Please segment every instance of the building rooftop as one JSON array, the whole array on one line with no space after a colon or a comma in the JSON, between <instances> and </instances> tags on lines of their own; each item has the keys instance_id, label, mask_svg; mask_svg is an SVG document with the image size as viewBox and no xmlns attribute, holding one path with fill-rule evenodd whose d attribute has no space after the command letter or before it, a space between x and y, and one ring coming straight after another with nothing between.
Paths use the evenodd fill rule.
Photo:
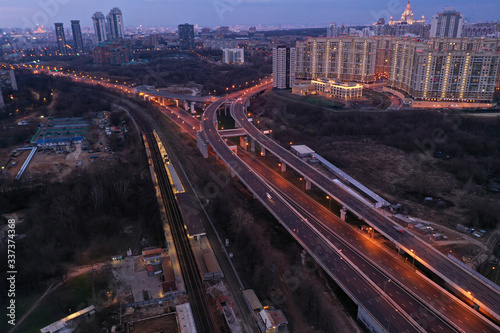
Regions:
<instances>
[{"instance_id":1,"label":"building rooftop","mask_svg":"<svg viewBox=\"0 0 500 333\"><path fill-rule=\"evenodd\" d=\"M179 205L189 236L192 237L198 236L206 234L206 232L197 211L192 202L190 194L183 192L185 193L177 193L176 195Z\"/></svg>"},{"instance_id":2,"label":"building rooftop","mask_svg":"<svg viewBox=\"0 0 500 333\"><path fill-rule=\"evenodd\" d=\"M315 151L305 145L293 145L292 144L291 149L296 152L300 155L311 155L315 153Z\"/></svg>"},{"instance_id":3,"label":"building rooftop","mask_svg":"<svg viewBox=\"0 0 500 333\"><path fill-rule=\"evenodd\" d=\"M261 303L255 293L254 290L250 289L246 289L248 290L243 290L243 294L248 303L254 312L255 311L261 311L263 307Z\"/></svg>"}]
</instances>

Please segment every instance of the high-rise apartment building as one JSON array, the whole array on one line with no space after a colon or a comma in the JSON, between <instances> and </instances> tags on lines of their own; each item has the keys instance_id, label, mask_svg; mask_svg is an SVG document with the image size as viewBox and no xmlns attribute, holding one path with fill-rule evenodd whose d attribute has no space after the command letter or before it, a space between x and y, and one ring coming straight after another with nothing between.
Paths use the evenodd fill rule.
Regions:
<instances>
[{"instance_id":1,"label":"high-rise apartment building","mask_svg":"<svg viewBox=\"0 0 500 333\"><path fill-rule=\"evenodd\" d=\"M492 102L500 66L500 44L498 40L481 41L462 39L459 43L457 39L447 40L435 39L428 43L407 39L399 39L394 41L389 85L404 91L417 100L432 101L481 102ZM483 44L491 48L482 48Z\"/></svg>"},{"instance_id":2,"label":"high-rise apartment building","mask_svg":"<svg viewBox=\"0 0 500 333\"><path fill-rule=\"evenodd\" d=\"M342 35L348 35L349 33L349 26L348 26L345 24L343 24L339 26L336 25L335 22L330 22L330 24L328 28L327 29L327 37L338 37Z\"/></svg>"},{"instance_id":3,"label":"high-rise apartment building","mask_svg":"<svg viewBox=\"0 0 500 333\"><path fill-rule=\"evenodd\" d=\"M279 46L273 49L273 88L282 89L287 89L292 88L295 82L296 64L296 48L283 46Z\"/></svg>"},{"instance_id":4,"label":"high-rise apartment building","mask_svg":"<svg viewBox=\"0 0 500 333\"><path fill-rule=\"evenodd\" d=\"M244 62L244 49L240 48L225 48L221 51L223 51L223 63L228 64L243 64Z\"/></svg>"},{"instance_id":5,"label":"high-rise apartment building","mask_svg":"<svg viewBox=\"0 0 500 333\"><path fill-rule=\"evenodd\" d=\"M103 42L107 39L106 24L105 18L102 12L96 12L92 17L92 19L94 27L94 31L96 38L96 42L99 43Z\"/></svg>"},{"instance_id":6,"label":"high-rise apartment building","mask_svg":"<svg viewBox=\"0 0 500 333\"><path fill-rule=\"evenodd\" d=\"M445 7L443 12L437 14L433 16L431 25L430 36L432 38L436 37L441 38L454 38L461 37L462 33L464 17L452 7Z\"/></svg>"},{"instance_id":7,"label":"high-rise apartment building","mask_svg":"<svg viewBox=\"0 0 500 333\"><path fill-rule=\"evenodd\" d=\"M296 79L312 80L320 78L336 79L342 81L371 82L384 78L389 79L389 85L405 92L416 100L425 101L472 102L488 103L492 101L495 88L500 88L500 39L433 38L425 42L416 39L387 37L365 38L344 37L342 38L310 38L306 41L297 42Z\"/></svg>"},{"instance_id":8,"label":"high-rise apartment building","mask_svg":"<svg viewBox=\"0 0 500 333\"><path fill-rule=\"evenodd\" d=\"M374 81L376 76L376 60L378 40L373 38L348 37L340 38L326 38L311 38L302 42L297 42L297 47L296 79L306 79L327 78L336 79L344 81L370 82Z\"/></svg>"},{"instance_id":9,"label":"high-rise apartment building","mask_svg":"<svg viewBox=\"0 0 500 333\"><path fill-rule=\"evenodd\" d=\"M114 7L109 13L106 17L107 19L107 30L109 39L115 39L124 38L124 31L123 18L121 10L117 7Z\"/></svg>"},{"instance_id":10,"label":"high-rise apartment building","mask_svg":"<svg viewBox=\"0 0 500 333\"><path fill-rule=\"evenodd\" d=\"M65 32L64 33L63 23L55 23L56 38L57 40L58 50L60 55L66 55L68 54L66 45Z\"/></svg>"},{"instance_id":11,"label":"high-rise apartment building","mask_svg":"<svg viewBox=\"0 0 500 333\"><path fill-rule=\"evenodd\" d=\"M84 52L83 44L83 40L81 31L80 22L79 20L72 20L71 22L72 30L74 45L74 49L75 53L80 53L80 54Z\"/></svg>"},{"instance_id":12,"label":"high-rise apartment building","mask_svg":"<svg viewBox=\"0 0 500 333\"><path fill-rule=\"evenodd\" d=\"M195 44L194 41L194 26L186 23L187 24L178 25L179 44L179 48L182 50L190 50L194 49Z\"/></svg>"}]
</instances>

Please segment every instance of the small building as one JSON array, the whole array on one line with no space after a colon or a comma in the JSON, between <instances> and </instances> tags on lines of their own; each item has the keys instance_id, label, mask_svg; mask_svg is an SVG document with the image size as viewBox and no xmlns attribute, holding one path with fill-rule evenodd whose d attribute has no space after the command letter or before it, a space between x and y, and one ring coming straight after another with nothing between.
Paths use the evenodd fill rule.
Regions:
<instances>
[{"instance_id":1,"label":"small building","mask_svg":"<svg viewBox=\"0 0 500 333\"><path fill-rule=\"evenodd\" d=\"M311 83L314 87L314 91L318 94L324 96L332 98L337 98L345 100L358 99L362 97L363 85L356 83L348 82L344 82L336 80L323 78L317 78L319 79L312 80Z\"/></svg>"},{"instance_id":2,"label":"small building","mask_svg":"<svg viewBox=\"0 0 500 333\"><path fill-rule=\"evenodd\" d=\"M143 249L142 254L145 265L160 265L162 260L163 255L163 251L161 248L157 247L151 247Z\"/></svg>"},{"instance_id":3,"label":"small building","mask_svg":"<svg viewBox=\"0 0 500 333\"><path fill-rule=\"evenodd\" d=\"M263 308L262 304L261 303L255 293L253 289L247 289L242 291L245 301L250 309L255 312L260 312Z\"/></svg>"},{"instance_id":4,"label":"small building","mask_svg":"<svg viewBox=\"0 0 500 333\"><path fill-rule=\"evenodd\" d=\"M456 226L456 230L463 233L470 233L470 228L463 226L465 225L459 224Z\"/></svg>"},{"instance_id":5,"label":"small building","mask_svg":"<svg viewBox=\"0 0 500 333\"><path fill-rule=\"evenodd\" d=\"M176 310L176 314L179 325L180 331L182 333L195 333L197 332L192 311L189 303L185 303L175 306Z\"/></svg>"},{"instance_id":6,"label":"small building","mask_svg":"<svg viewBox=\"0 0 500 333\"><path fill-rule=\"evenodd\" d=\"M46 126L39 128L36 133L30 141L33 146L35 144L39 147L70 146L69 145L83 142L84 137L90 126L90 123L82 118L78 117L79 118L55 118L49 121Z\"/></svg>"},{"instance_id":7,"label":"small building","mask_svg":"<svg viewBox=\"0 0 500 333\"><path fill-rule=\"evenodd\" d=\"M63 333L71 332L75 331L78 326L79 322L80 322L86 318L93 316L95 313L95 307L96 306L92 305L87 307L68 316L45 327L39 330L42 333Z\"/></svg>"},{"instance_id":8,"label":"small building","mask_svg":"<svg viewBox=\"0 0 500 333\"><path fill-rule=\"evenodd\" d=\"M291 151L300 158L309 157L311 156L315 153L312 149L305 145L294 145L292 146L291 147Z\"/></svg>"},{"instance_id":9,"label":"small building","mask_svg":"<svg viewBox=\"0 0 500 333\"><path fill-rule=\"evenodd\" d=\"M297 83L293 85L292 90L292 94L301 95L301 96L305 96L309 94L314 91L314 85L313 85L310 83Z\"/></svg>"},{"instance_id":10,"label":"small building","mask_svg":"<svg viewBox=\"0 0 500 333\"><path fill-rule=\"evenodd\" d=\"M178 290L176 285L174 271L172 265L171 260L167 255L164 259L163 257L162 266L163 279L162 286L162 291L163 295L167 295L167 294L175 292Z\"/></svg>"},{"instance_id":11,"label":"small building","mask_svg":"<svg viewBox=\"0 0 500 333\"><path fill-rule=\"evenodd\" d=\"M274 333L280 331L286 330L288 323L282 311L280 310L276 310L264 309L259 312L258 320L259 318L258 324L260 329L262 333Z\"/></svg>"},{"instance_id":12,"label":"small building","mask_svg":"<svg viewBox=\"0 0 500 333\"><path fill-rule=\"evenodd\" d=\"M432 238L435 242L436 241L444 239L444 237L441 233L436 233L432 234Z\"/></svg>"},{"instance_id":13,"label":"small building","mask_svg":"<svg viewBox=\"0 0 500 333\"><path fill-rule=\"evenodd\" d=\"M410 219L400 214L394 214L393 217L395 221L404 227L412 228L415 223Z\"/></svg>"},{"instance_id":14,"label":"small building","mask_svg":"<svg viewBox=\"0 0 500 333\"><path fill-rule=\"evenodd\" d=\"M421 234L426 235L432 233L433 229L433 228L428 225L421 223L417 223L419 224L414 225L414 229L421 233Z\"/></svg>"}]
</instances>

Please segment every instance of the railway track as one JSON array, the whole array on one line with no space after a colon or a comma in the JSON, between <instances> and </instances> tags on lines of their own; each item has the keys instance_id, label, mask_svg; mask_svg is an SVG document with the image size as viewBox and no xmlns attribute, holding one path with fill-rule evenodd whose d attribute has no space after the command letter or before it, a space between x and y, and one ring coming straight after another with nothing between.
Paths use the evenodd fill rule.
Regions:
<instances>
[{"instance_id":1,"label":"railway track","mask_svg":"<svg viewBox=\"0 0 500 333\"><path fill-rule=\"evenodd\" d=\"M137 110L131 108L131 113L136 120L143 132L148 142L151 152L153 163L168 221L170 226L184 281L188 294L196 326L198 332L205 332L210 333L220 331L215 327L213 314L209 306L204 285L200 278L194 255L189 244L189 240L184 227L184 222L166 171L160 151L153 133L153 127L147 118Z\"/></svg>"}]
</instances>

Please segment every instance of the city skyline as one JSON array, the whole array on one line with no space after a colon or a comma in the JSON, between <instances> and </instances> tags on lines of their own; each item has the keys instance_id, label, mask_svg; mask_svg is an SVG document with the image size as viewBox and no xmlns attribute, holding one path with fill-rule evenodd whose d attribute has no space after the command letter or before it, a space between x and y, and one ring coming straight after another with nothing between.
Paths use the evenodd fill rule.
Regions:
<instances>
[{"instance_id":1,"label":"city skyline","mask_svg":"<svg viewBox=\"0 0 500 333\"><path fill-rule=\"evenodd\" d=\"M391 15L398 19L407 4L406 0L382 0L373 1L368 4L360 0L347 1L343 0L313 0L309 1L301 0L290 1L280 0L217 0L212 1L194 0L177 1L173 0L161 1L157 0L129 1L104 1L90 0L83 3L71 3L67 0L21 0L13 4L0 6L0 28L34 28L37 24L48 27L57 22L68 22L77 19L81 21L83 27L92 27L91 17L97 11L107 12L110 8L118 6L122 10L127 28L142 25L152 27L156 26L173 27L186 22L201 27L231 26L238 25L283 25L326 26L333 20L338 24L369 25L383 16L387 21ZM494 21L499 19L497 14L500 10L500 3L496 1L484 1L480 7L469 1L438 1L423 0L411 2L417 18L424 14L429 25L432 17L446 6L453 6L472 22L483 21ZM286 5L287 10L285 14L282 7ZM342 10L336 10L339 6Z\"/></svg>"}]
</instances>

